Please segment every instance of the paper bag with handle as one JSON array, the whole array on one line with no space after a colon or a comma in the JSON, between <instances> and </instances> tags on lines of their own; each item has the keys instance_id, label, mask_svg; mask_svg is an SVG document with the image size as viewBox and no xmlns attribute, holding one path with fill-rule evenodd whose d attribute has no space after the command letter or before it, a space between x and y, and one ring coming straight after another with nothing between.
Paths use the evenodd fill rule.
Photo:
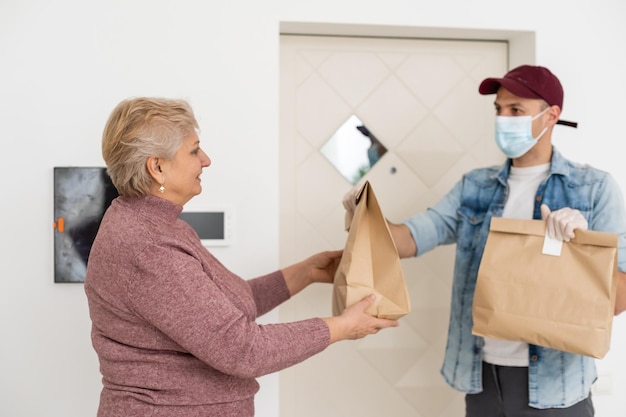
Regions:
<instances>
[{"instance_id":1,"label":"paper bag with handle","mask_svg":"<svg viewBox=\"0 0 626 417\"><path fill-rule=\"evenodd\" d=\"M536 345L602 359L609 350L616 293L618 239L617 234L576 229L575 238L568 242L557 241L546 237L546 221L497 218L493 217L491 221L489 234L479 269L473 304L473 334L506 340L527 342Z\"/></svg>"},{"instance_id":2,"label":"paper bag with handle","mask_svg":"<svg viewBox=\"0 0 626 417\"><path fill-rule=\"evenodd\" d=\"M349 231L342 258L334 279L332 313L337 316L347 307L359 301L369 294L375 293L377 297L373 305L368 308L367 313L380 318L397 319L410 312L410 299L398 253L385 218L369 182L365 182L357 196L357 205L352 219L346 212L346 227Z\"/></svg>"}]
</instances>

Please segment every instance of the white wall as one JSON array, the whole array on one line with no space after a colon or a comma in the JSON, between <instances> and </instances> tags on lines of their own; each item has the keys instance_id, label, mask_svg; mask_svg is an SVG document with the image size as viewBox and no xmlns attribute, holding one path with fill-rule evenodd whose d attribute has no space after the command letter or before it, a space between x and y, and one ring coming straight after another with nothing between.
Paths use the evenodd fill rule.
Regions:
<instances>
[{"instance_id":1,"label":"white wall","mask_svg":"<svg viewBox=\"0 0 626 417\"><path fill-rule=\"evenodd\" d=\"M626 91L624 53L626 4L621 0L528 1L516 4L492 0L442 0L437 2L412 0L321 0L225 1L179 0L79 1L1 0L0 5L0 136L4 150L0 171L2 181L0 279L0 417L80 417L95 415L100 385L96 358L90 344L88 314L82 284L53 284L52 167L103 165L100 153L100 134L107 115L118 101L129 96L153 95L189 98L203 128L202 141L214 164L203 174L204 193L188 204L194 208L215 204L232 206L234 214L234 240L231 246L213 251L226 265L248 278L278 268L278 38L280 21L414 27L535 31L536 35L536 63L550 67L560 78L567 90L563 117L581 123L578 130L560 128L556 143L567 156L611 171L626 191L626 167L621 161L622 97ZM612 351L598 365L611 395L595 395L598 416L614 416L626 406L626 399L619 394L626 386L626 362L619 353L626 347L626 318L615 319ZM277 377L264 377L257 403L257 416L276 416Z\"/></svg>"}]
</instances>

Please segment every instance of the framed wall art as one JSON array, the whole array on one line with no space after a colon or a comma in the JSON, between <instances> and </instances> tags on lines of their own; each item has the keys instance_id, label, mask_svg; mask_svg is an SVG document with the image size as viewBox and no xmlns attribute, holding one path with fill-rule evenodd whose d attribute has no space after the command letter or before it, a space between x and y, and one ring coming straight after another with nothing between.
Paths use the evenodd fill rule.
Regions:
<instances>
[{"instance_id":1,"label":"framed wall art","mask_svg":"<svg viewBox=\"0 0 626 417\"><path fill-rule=\"evenodd\" d=\"M104 213L114 198L118 196L117 190L113 185L104 167L54 167L54 219L53 223L54 231L54 283L83 283L85 278L87 261L92 244L97 232Z\"/></svg>"}]
</instances>

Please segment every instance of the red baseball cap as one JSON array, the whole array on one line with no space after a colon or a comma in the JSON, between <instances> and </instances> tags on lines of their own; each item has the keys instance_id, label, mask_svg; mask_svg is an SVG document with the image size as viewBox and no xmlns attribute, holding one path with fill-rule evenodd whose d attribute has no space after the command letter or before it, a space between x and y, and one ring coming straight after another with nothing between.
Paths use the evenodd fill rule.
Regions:
<instances>
[{"instance_id":1,"label":"red baseball cap","mask_svg":"<svg viewBox=\"0 0 626 417\"><path fill-rule=\"evenodd\" d=\"M562 111L564 94L562 86L558 78L546 68L540 66L522 65L511 70L501 78L488 78L482 81L479 87L479 93L483 95L495 94L501 86L515 95L523 98L538 99L543 99L551 106L556 104ZM561 124L573 127L577 127L577 123L559 120L556 124Z\"/></svg>"}]
</instances>

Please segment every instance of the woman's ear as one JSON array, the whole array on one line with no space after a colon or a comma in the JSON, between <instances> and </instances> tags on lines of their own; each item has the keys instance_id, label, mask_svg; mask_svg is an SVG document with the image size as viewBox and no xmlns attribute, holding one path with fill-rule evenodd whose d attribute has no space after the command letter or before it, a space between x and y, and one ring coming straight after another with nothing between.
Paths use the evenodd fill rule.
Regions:
<instances>
[{"instance_id":1,"label":"woman's ear","mask_svg":"<svg viewBox=\"0 0 626 417\"><path fill-rule=\"evenodd\" d=\"M148 157L146 162L146 166L149 173L156 182L160 182L162 178L162 171L159 158L153 157Z\"/></svg>"}]
</instances>

